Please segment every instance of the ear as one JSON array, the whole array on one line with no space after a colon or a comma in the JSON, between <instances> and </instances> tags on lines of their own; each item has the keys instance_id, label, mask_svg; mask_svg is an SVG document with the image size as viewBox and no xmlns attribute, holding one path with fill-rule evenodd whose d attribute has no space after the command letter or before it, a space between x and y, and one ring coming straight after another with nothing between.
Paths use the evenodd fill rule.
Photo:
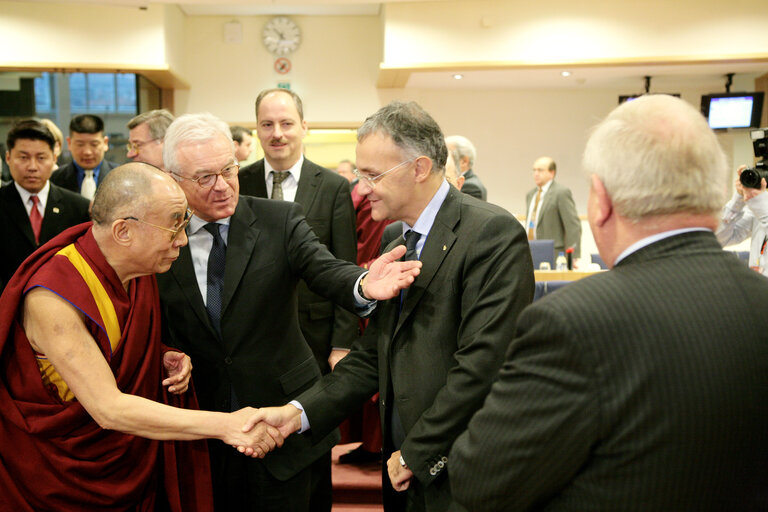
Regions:
<instances>
[{"instance_id":1,"label":"ear","mask_svg":"<svg viewBox=\"0 0 768 512\"><path fill-rule=\"evenodd\" d=\"M302 140L305 136L306 137L308 130L308 125L306 120L302 120L301 123L303 133L302 134Z\"/></svg>"},{"instance_id":2,"label":"ear","mask_svg":"<svg viewBox=\"0 0 768 512\"><path fill-rule=\"evenodd\" d=\"M6 163L10 166L10 151L6 151L5 154L5 159Z\"/></svg>"},{"instance_id":3,"label":"ear","mask_svg":"<svg viewBox=\"0 0 768 512\"><path fill-rule=\"evenodd\" d=\"M72 147L71 142L71 137L69 136L66 137L67 147L71 150Z\"/></svg>"},{"instance_id":4,"label":"ear","mask_svg":"<svg viewBox=\"0 0 768 512\"><path fill-rule=\"evenodd\" d=\"M113 222L111 227L112 236L115 243L124 247L130 246L133 238L133 233L127 221L122 219L118 219Z\"/></svg>"},{"instance_id":5,"label":"ear","mask_svg":"<svg viewBox=\"0 0 768 512\"><path fill-rule=\"evenodd\" d=\"M461 175L457 178L457 186L458 190L461 190L466 179L465 176Z\"/></svg>"},{"instance_id":6,"label":"ear","mask_svg":"<svg viewBox=\"0 0 768 512\"><path fill-rule=\"evenodd\" d=\"M610 219L613 214L613 208L612 201L604 185L597 175L592 174L591 177L590 201L593 201L594 213L593 220L596 226L601 227Z\"/></svg>"},{"instance_id":7,"label":"ear","mask_svg":"<svg viewBox=\"0 0 768 512\"><path fill-rule=\"evenodd\" d=\"M106 149L107 150L109 150L109 138L108 136L104 136L103 142Z\"/></svg>"},{"instance_id":8,"label":"ear","mask_svg":"<svg viewBox=\"0 0 768 512\"><path fill-rule=\"evenodd\" d=\"M469 160L470 162L469 156L462 156L460 159L460 172L462 173L469 169Z\"/></svg>"},{"instance_id":9,"label":"ear","mask_svg":"<svg viewBox=\"0 0 768 512\"><path fill-rule=\"evenodd\" d=\"M415 179L417 183L425 182L429 177L432 171L433 162L429 157L423 156L419 156L415 161Z\"/></svg>"}]
</instances>

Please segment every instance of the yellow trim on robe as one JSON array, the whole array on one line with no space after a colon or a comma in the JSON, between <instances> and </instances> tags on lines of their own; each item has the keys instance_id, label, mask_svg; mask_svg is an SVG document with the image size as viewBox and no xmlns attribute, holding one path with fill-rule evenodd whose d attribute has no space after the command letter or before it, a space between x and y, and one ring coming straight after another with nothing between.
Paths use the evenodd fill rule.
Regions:
<instances>
[{"instance_id":1,"label":"yellow trim on robe","mask_svg":"<svg viewBox=\"0 0 768 512\"><path fill-rule=\"evenodd\" d=\"M65 256L80 274L91 292L97 306L109 340L112 352L116 349L121 338L121 331L114 306L109 296L93 270L77 250L74 244L70 244L56 253ZM43 382L47 386L51 384L55 385L62 400L69 401L75 399L74 395L50 362L45 357L37 356L37 361Z\"/></svg>"}]
</instances>

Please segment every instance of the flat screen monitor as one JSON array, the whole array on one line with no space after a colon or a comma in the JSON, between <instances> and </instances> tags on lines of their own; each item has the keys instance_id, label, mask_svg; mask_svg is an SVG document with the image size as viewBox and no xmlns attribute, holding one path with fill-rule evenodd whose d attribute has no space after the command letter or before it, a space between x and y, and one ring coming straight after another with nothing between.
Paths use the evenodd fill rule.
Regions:
<instances>
[{"instance_id":1,"label":"flat screen monitor","mask_svg":"<svg viewBox=\"0 0 768 512\"><path fill-rule=\"evenodd\" d=\"M707 118L709 125L712 129L743 128L756 128L760 126L764 96L764 92L753 92L749 93L734 93L712 94L702 96L701 105L702 114Z\"/></svg>"}]
</instances>

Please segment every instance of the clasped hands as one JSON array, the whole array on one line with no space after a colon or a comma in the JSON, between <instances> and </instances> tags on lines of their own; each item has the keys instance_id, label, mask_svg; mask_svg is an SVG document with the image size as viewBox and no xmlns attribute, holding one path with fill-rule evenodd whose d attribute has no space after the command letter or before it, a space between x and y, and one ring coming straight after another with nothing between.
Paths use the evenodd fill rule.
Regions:
<instances>
[{"instance_id":1,"label":"clasped hands","mask_svg":"<svg viewBox=\"0 0 768 512\"><path fill-rule=\"evenodd\" d=\"M254 458L262 458L271 451L282 446L286 437L301 428L301 411L292 405L288 404L281 407L267 407L259 409L248 407L232 413L234 420L233 424L238 428L224 436L223 440L245 455Z\"/></svg>"}]
</instances>

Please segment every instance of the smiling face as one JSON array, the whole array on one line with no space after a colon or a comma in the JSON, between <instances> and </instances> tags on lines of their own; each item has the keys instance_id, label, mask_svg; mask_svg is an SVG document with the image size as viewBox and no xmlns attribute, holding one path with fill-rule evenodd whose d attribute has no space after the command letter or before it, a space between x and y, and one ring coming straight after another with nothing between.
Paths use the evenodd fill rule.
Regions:
<instances>
[{"instance_id":1,"label":"smiling face","mask_svg":"<svg viewBox=\"0 0 768 512\"><path fill-rule=\"evenodd\" d=\"M239 184L237 173L229 181L218 175L212 187L201 187L197 182L189 181L204 175L220 173L223 169L237 162L235 158L231 142L225 135L219 134L216 138L206 141L197 141L179 145L177 151L177 159L181 175L189 179L182 179L179 183L185 194L191 209L195 211L196 215L207 222L213 222L231 216L234 212L238 202Z\"/></svg>"},{"instance_id":2,"label":"smiling face","mask_svg":"<svg viewBox=\"0 0 768 512\"><path fill-rule=\"evenodd\" d=\"M266 158L272 167L277 170L287 170L299 160L302 150L302 142L307 130L306 122L301 120L297 109L292 97L286 93L277 91L268 94L262 99L257 112L257 134Z\"/></svg>"},{"instance_id":3,"label":"smiling face","mask_svg":"<svg viewBox=\"0 0 768 512\"><path fill-rule=\"evenodd\" d=\"M9 166L10 172L15 182L30 193L35 194L42 190L51 175L55 161L53 151L45 141L28 139L18 139L11 150L6 152L6 161Z\"/></svg>"}]
</instances>

